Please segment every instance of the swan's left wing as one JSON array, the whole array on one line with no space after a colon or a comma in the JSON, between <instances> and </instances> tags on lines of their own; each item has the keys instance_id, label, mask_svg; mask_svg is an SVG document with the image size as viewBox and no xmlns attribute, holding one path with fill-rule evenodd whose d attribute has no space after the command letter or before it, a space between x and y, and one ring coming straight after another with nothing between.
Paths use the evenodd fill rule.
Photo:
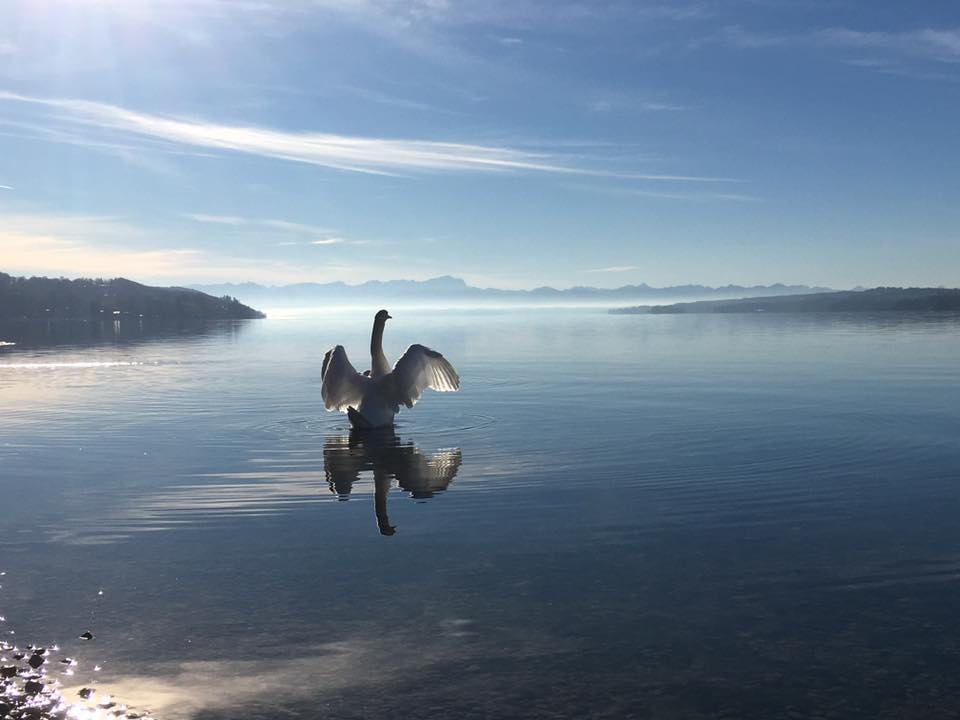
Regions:
<instances>
[{"instance_id":1,"label":"swan's left wing","mask_svg":"<svg viewBox=\"0 0 960 720\"><path fill-rule=\"evenodd\" d=\"M359 374L351 364L343 347L338 345L325 354L322 369L322 396L326 410L346 411L349 406L357 407L362 399L364 388L369 379Z\"/></svg>"},{"instance_id":2,"label":"swan's left wing","mask_svg":"<svg viewBox=\"0 0 960 720\"><path fill-rule=\"evenodd\" d=\"M450 392L458 390L460 385L459 376L449 362L440 353L418 344L410 346L394 367L392 374L396 403L412 407L420 398L425 388L429 388L442 392Z\"/></svg>"}]
</instances>

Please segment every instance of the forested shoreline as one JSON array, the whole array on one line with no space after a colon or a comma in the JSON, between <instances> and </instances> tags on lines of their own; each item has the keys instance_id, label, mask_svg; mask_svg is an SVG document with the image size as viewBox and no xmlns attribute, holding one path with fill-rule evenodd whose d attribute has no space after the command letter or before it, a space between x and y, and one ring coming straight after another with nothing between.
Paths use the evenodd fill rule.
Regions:
<instances>
[{"instance_id":1,"label":"forested shoreline","mask_svg":"<svg viewBox=\"0 0 960 720\"><path fill-rule=\"evenodd\" d=\"M157 287L144 285L123 278L107 279L76 279L36 277L17 277L0 272L0 319L8 320L49 318L62 319L85 319L123 316L166 320L259 319L266 315L229 296L217 297L195 290L181 287Z\"/></svg>"}]
</instances>

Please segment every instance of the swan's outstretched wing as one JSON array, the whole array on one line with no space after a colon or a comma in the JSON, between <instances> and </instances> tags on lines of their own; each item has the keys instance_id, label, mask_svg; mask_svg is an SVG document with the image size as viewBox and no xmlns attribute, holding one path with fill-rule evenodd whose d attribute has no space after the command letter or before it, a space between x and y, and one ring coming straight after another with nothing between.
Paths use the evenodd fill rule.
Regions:
<instances>
[{"instance_id":1,"label":"swan's outstretched wing","mask_svg":"<svg viewBox=\"0 0 960 720\"><path fill-rule=\"evenodd\" d=\"M397 362L392 373L396 402L411 407L419 400L424 389L429 388L442 392L458 391L460 385L459 376L449 362L439 353L419 344L410 346L404 354Z\"/></svg>"},{"instance_id":2,"label":"swan's outstretched wing","mask_svg":"<svg viewBox=\"0 0 960 720\"><path fill-rule=\"evenodd\" d=\"M362 399L364 387L369 379L359 374L351 364L343 347L338 345L325 354L322 369L322 396L326 410L333 410L346 411L349 406L357 407Z\"/></svg>"}]
</instances>

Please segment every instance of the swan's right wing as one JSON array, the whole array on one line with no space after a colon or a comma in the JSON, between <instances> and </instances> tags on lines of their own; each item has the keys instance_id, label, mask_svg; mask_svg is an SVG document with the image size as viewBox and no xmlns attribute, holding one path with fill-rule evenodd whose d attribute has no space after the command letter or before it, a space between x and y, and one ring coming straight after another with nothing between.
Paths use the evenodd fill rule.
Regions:
<instances>
[{"instance_id":1,"label":"swan's right wing","mask_svg":"<svg viewBox=\"0 0 960 720\"><path fill-rule=\"evenodd\" d=\"M343 346L338 345L325 354L322 369L322 396L326 410L335 410L346 412L348 407L357 407L362 398L365 385L369 380L357 372L350 362Z\"/></svg>"},{"instance_id":2,"label":"swan's right wing","mask_svg":"<svg viewBox=\"0 0 960 720\"><path fill-rule=\"evenodd\" d=\"M440 353L417 343L409 347L405 353L397 362L391 374L395 399L396 403L411 407L419 400L426 387L441 392L450 392L458 390L460 385L459 377L453 367Z\"/></svg>"}]
</instances>

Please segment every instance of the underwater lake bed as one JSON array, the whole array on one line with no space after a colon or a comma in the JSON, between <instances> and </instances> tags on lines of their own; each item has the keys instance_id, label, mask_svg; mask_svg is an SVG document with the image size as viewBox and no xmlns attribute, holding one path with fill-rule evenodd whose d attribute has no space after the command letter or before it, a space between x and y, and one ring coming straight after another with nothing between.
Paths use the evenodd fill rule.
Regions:
<instances>
[{"instance_id":1,"label":"underwater lake bed","mask_svg":"<svg viewBox=\"0 0 960 720\"><path fill-rule=\"evenodd\" d=\"M609 315L599 310L428 311L393 309L383 343L392 362L414 341L441 351L462 378L459 393L426 393L414 409L401 411L393 433L351 434L346 416L323 410L319 373L325 351L342 343L359 371L367 368L371 313L313 313L148 333L119 325L81 332L0 327L0 522L0 631L8 644L57 646L77 664L55 670L68 694L86 686L157 718L377 717L672 718L948 718L960 713L960 371L960 317L948 315Z\"/></svg>"}]
</instances>

